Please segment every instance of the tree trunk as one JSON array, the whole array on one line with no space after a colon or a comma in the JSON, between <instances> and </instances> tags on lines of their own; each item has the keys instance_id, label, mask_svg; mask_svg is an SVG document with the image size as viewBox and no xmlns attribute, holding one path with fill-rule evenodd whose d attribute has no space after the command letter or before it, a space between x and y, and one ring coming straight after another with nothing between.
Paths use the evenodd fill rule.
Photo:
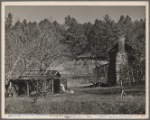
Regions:
<instances>
[{"instance_id":1,"label":"tree trunk","mask_svg":"<svg viewBox=\"0 0 150 120\"><path fill-rule=\"evenodd\" d=\"M14 64L12 69L9 73L9 75L8 79L10 79L11 78L16 65L17 65L17 63L20 59L22 54L21 52Z\"/></svg>"}]
</instances>

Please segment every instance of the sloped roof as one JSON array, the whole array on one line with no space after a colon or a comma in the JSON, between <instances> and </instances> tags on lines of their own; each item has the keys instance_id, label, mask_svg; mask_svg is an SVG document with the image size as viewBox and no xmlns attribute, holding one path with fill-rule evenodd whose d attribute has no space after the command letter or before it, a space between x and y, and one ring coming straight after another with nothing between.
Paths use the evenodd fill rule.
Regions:
<instances>
[{"instance_id":1,"label":"sloped roof","mask_svg":"<svg viewBox=\"0 0 150 120\"><path fill-rule=\"evenodd\" d=\"M130 45L126 43L125 44L125 51L129 54L133 55L136 54L137 51ZM118 52L118 43L116 43L108 52L108 54L113 54Z\"/></svg>"},{"instance_id":2,"label":"sloped roof","mask_svg":"<svg viewBox=\"0 0 150 120\"><path fill-rule=\"evenodd\" d=\"M126 43L125 44L125 51L127 52L129 61L130 61L130 64L136 63L134 62L137 61L136 56L136 54L139 52L130 45ZM116 43L109 51L108 53L110 58L113 56L115 57L116 53L117 55L118 49L118 43Z\"/></svg>"},{"instance_id":3,"label":"sloped roof","mask_svg":"<svg viewBox=\"0 0 150 120\"><path fill-rule=\"evenodd\" d=\"M102 55L95 55L91 53L86 53L81 55L80 55L76 57L76 60L83 59L93 59L91 60L97 59L102 60L106 60L106 56L101 54Z\"/></svg>"},{"instance_id":4,"label":"sloped roof","mask_svg":"<svg viewBox=\"0 0 150 120\"><path fill-rule=\"evenodd\" d=\"M21 74L18 78L19 79L34 79L35 80L41 78L39 79L43 78L41 79L49 78L53 78L57 76L60 77L60 73L56 70L29 70L31 71L27 71Z\"/></svg>"}]
</instances>

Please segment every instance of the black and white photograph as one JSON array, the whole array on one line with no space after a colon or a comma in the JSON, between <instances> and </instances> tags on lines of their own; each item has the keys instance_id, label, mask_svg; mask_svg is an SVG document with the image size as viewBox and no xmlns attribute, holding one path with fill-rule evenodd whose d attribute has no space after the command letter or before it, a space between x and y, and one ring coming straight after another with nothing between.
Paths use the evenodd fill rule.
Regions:
<instances>
[{"instance_id":1,"label":"black and white photograph","mask_svg":"<svg viewBox=\"0 0 150 120\"><path fill-rule=\"evenodd\" d=\"M149 67L149 24L148 11L149 9L148 2L144 1L134 1L130 2L126 1L117 1L111 2L93 1L71 2L59 1L39 2L25 1L21 2L2 2L1 7L1 28L2 32L1 45L1 63L1 89L2 93L1 102L1 114L3 118L25 118L30 119L34 118L55 119L84 119L108 119L123 118L128 119L135 118L140 119L149 117Z\"/></svg>"}]
</instances>

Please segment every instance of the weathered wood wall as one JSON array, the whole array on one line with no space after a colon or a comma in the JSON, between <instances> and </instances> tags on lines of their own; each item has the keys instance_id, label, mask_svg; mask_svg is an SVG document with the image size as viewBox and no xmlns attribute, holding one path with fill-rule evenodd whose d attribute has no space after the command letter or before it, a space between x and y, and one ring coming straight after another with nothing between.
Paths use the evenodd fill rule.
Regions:
<instances>
[{"instance_id":1,"label":"weathered wood wall","mask_svg":"<svg viewBox=\"0 0 150 120\"><path fill-rule=\"evenodd\" d=\"M96 67L93 71L94 78L93 83L99 83L97 82L107 83L108 81L107 82L108 78L108 64L106 64L99 67Z\"/></svg>"}]
</instances>

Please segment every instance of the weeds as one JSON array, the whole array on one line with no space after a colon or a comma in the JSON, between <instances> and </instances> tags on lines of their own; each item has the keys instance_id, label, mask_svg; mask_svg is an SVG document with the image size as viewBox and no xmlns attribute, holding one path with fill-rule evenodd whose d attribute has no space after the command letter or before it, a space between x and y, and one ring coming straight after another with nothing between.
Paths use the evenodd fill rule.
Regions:
<instances>
[{"instance_id":1,"label":"weeds","mask_svg":"<svg viewBox=\"0 0 150 120\"><path fill-rule=\"evenodd\" d=\"M90 94L80 93L76 93L72 95L69 94L56 96L47 96L45 99L39 98L37 102L35 103L31 102L33 101L29 99L15 99L17 98L6 99L6 106L5 111L7 114L12 113L26 114L30 113L31 114L144 114L145 112L145 96L141 94L142 95L135 95L137 96L130 95L126 95L123 100L121 105L120 94L106 95Z\"/></svg>"}]
</instances>

